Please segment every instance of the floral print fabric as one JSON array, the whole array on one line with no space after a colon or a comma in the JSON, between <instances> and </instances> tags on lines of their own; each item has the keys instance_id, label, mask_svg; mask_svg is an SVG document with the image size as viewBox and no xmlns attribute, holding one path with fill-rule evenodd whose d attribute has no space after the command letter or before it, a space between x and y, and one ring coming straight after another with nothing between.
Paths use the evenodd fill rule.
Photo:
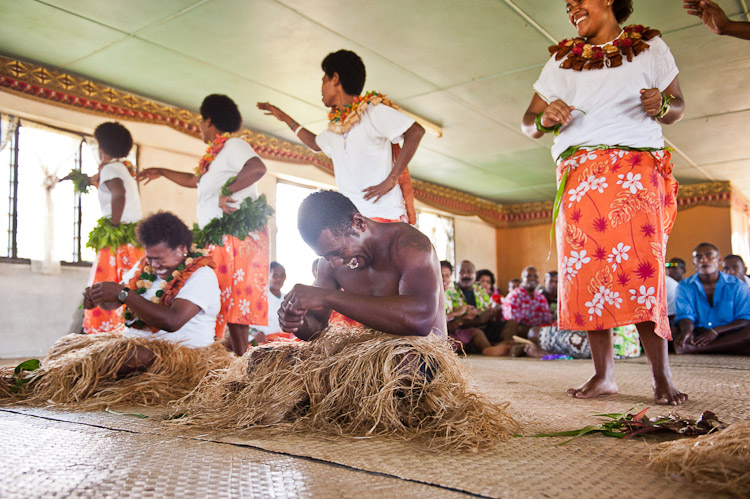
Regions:
<instances>
[{"instance_id":1,"label":"floral print fabric","mask_svg":"<svg viewBox=\"0 0 750 499\"><path fill-rule=\"evenodd\" d=\"M560 278L558 315L560 328L574 330L599 330L651 321L656 324L656 332L661 338L671 339L667 315L664 262L668 237L675 221L677 182L672 175L671 155L666 151L629 151L613 148L604 150L581 150L559 164L557 175L559 183L565 170L569 171L565 191L556 225L558 260Z\"/></svg>"},{"instance_id":2,"label":"floral print fabric","mask_svg":"<svg viewBox=\"0 0 750 499\"><path fill-rule=\"evenodd\" d=\"M127 244L117 247L113 253L108 246L98 251L96 259L92 268L93 275L88 286L96 283L109 281L120 283L125 273L142 259L145 253L143 249L132 244ZM97 307L90 310L85 310L83 327L85 334L91 334L112 331L124 322L121 317L122 307L109 311Z\"/></svg>"},{"instance_id":3,"label":"floral print fabric","mask_svg":"<svg viewBox=\"0 0 750 499\"><path fill-rule=\"evenodd\" d=\"M267 230L254 232L243 240L227 235L223 236L223 246L210 245L208 249L216 265L215 271L218 279L221 292L221 310L216 321L216 337L223 338L226 323L250 325L268 325L268 307L266 290L269 278L269 238Z\"/></svg>"},{"instance_id":4,"label":"floral print fabric","mask_svg":"<svg viewBox=\"0 0 750 499\"><path fill-rule=\"evenodd\" d=\"M520 324L533 327L543 325L547 325L552 323L552 315L550 311L549 305L541 290L536 292L532 296L523 288L516 288L507 295L502 304L503 312L503 318L506 320L514 320Z\"/></svg>"}]
</instances>

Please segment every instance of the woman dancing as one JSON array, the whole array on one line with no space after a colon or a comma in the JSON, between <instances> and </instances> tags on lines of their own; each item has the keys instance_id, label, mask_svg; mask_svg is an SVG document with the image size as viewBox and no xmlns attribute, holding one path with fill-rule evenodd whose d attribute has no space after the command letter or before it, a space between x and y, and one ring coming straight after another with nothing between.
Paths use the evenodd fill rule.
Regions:
<instances>
[{"instance_id":1,"label":"woman dancing","mask_svg":"<svg viewBox=\"0 0 750 499\"><path fill-rule=\"evenodd\" d=\"M565 0L569 20L579 36L549 48L552 55L534 86L535 94L523 118L523 132L537 139L548 133L556 134L551 152L557 163L558 188L555 229L561 282L558 311L560 328L587 331L596 373L584 384L566 391L570 397L587 398L618 392L614 371L612 328L635 323L651 366L656 403L678 405L688 398L673 385L667 354L667 339L671 338L668 321L664 274L665 247L676 215L677 182L672 175L671 157L663 141L661 125L677 122L684 115L684 102L677 78L678 70L671 52L657 31L641 26L619 27L632 14L632 0Z\"/></svg>"}]
</instances>

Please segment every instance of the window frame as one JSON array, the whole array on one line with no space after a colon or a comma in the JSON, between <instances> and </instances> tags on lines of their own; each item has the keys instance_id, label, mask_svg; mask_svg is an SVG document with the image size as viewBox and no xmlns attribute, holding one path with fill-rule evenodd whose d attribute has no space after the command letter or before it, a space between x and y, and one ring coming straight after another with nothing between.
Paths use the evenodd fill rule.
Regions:
<instances>
[{"instance_id":1,"label":"window frame","mask_svg":"<svg viewBox=\"0 0 750 499\"><path fill-rule=\"evenodd\" d=\"M7 242L8 256L0 256L0 263L31 264L31 258L18 257L18 228L19 170L19 162L20 135L23 122L36 124L54 131L55 130L79 137L80 139L75 159L75 167L78 171L82 171L83 161L83 146L87 139L94 135L53 125L34 119L20 118L9 141L11 150L9 183L10 183L8 206L8 215L9 221ZM73 245L72 260L61 260L61 265L71 267L89 267L93 265L93 261L81 260L83 246L82 221L82 194L75 191L73 201ZM136 164L137 166L140 153L138 145L134 143Z\"/></svg>"}]
</instances>

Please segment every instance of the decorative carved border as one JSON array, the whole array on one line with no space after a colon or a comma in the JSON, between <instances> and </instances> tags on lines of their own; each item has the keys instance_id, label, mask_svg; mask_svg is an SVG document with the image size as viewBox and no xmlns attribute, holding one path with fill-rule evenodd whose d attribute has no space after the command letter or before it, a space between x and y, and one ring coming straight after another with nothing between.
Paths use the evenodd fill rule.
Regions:
<instances>
[{"instance_id":1,"label":"decorative carved border","mask_svg":"<svg viewBox=\"0 0 750 499\"><path fill-rule=\"evenodd\" d=\"M113 118L165 125L194 137L200 137L198 113L144 98L94 81L58 70L0 55L0 90L65 108ZM426 204L457 215L476 216L496 227L522 226L551 223L553 208L552 201L504 205L446 187L414 179L413 184L415 198ZM243 128L239 133L247 140L261 157L287 162L311 164L332 175L333 171L331 160L321 153L314 154L306 147ZM747 199L733 192L729 182L714 182L680 187L678 194L678 210L698 205L729 206L733 203L744 212L749 212Z\"/></svg>"}]
</instances>

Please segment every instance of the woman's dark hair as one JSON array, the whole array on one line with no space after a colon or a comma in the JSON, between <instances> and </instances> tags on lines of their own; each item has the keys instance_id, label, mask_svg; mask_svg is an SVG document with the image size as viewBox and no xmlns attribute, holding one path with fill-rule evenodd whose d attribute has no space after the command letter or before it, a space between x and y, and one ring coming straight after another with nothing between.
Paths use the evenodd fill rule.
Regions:
<instances>
[{"instance_id":1,"label":"woman's dark hair","mask_svg":"<svg viewBox=\"0 0 750 499\"><path fill-rule=\"evenodd\" d=\"M615 16L618 24L622 24L629 18L633 11L632 0L614 0L612 7Z\"/></svg>"},{"instance_id":2,"label":"woman's dark hair","mask_svg":"<svg viewBox=\"0 0 750 499\"><path fill-rule=\"evenodd\" d=\"M311 194L303 200L298 211L298 229L303 240L310 246L316 244L323 230L329 229L334 236L351 236L356 234L352 226L353 216L359 212L350 199L338 192L330 190L323 190Z\"/></svg>"},{"instance_id":3,"label":"woman's dark hair","mask_svg":"<svg viewBox=\"0 0 750 499\"><path fill-rule=\"evenodd\" d=\"M126 157L132 148L133 144L133 139L128 129L118 122L105 122L96 127L94 132L94 136L98 143L98 147L107 154L115 158L119 158Z\"/></svg>"},{"instance_id":4,"label":"woman's dark hair","mask_svg":"<svg viewBox=\"0 0 750 499\"><path fill-rule=\"evenodd\" d=\"M441 267L445 267L449 269L452 275L454 269L453 268L452 264L448 261L446 260L442 260L444 261L440 261L440 263Z\"/></svg>"},{"instance_id":5,"label":"woman's dark hair","mask_svg":"<svg viewBox=\"0 0 750 499\"><path fill-rule=\"evenodd\" d=\"M482 276L487 276L490 278L491 286L493 289L495 286L495 277L493 273L489 270L487 269L483 269L476 272L476 281L478 282Z\"/></svg>"},{"instance_id":6,"label":"woman's dark hair","mask_svg":"<svg viewBox=\"0 0 750 499\"><path fill-rule=\"evenodd\" d=\"M215 127L221 131L232 133L240 129L242 121L242 118L238 108L234 101L226 95L212 94L204 99L200 107L200 111L201 115L204 119L208 118Z\"/></svg>"},{"instance_id":7,"label":"woman's dark hair","mask_svg":"<svg viewBox=\"0 0 750 499\"><path fill-rule=\"evenodd\" d=\"M163 243L173 250L182 245L190 249L193 241L193 233L180 218L169 212L159 212L149 216L138 224L136 230L136 235L138 240L143 247L148 247L157 245Z\"/></svg>"},{"instance_id":8,"label":"woman's dark hair","mask_svg":"<svg viewBox=\"0 0 750 499\"><path fill-rule=\"evenodd\" d=\"M339 74L339 80L346 94L351 95L358 96L363 90L366 77L366 73L364 64L360 57L354 52L346 50L339 50L339 51L328 54L321 63L322 69L329 78L333 77L334 73Z\"/></svg>"}]
</instances>

